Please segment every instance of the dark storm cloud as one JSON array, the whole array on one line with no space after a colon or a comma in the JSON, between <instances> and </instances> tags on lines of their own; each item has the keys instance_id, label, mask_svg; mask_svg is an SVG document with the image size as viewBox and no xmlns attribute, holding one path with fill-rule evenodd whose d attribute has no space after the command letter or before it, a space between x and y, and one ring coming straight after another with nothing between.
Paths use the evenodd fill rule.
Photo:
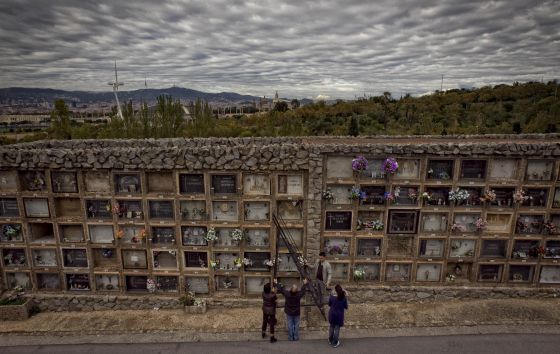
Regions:
<instances>
[{"instance_id":1,"label":"dark storm cloud","mask_svg":"<svg viewBox=\"0 0 560 354\"><path fill-rule=\"evenodd\" d=\"M558 77L560 2L515 0L507 1L344 1L327 0L319 1L236 0L176 1L159 4L153 1L43 1L3 0L0 4L0 86L32 86L92 90L105 90L112 77L113 60L117 60L127 89L143 88L145 75L150 87L167 87L173 84L208 91L233 91L258 95L270 95L277 89L283 96L312 97L319 95L351 98L358 95L391 91L396 96L406 92L417 94L439 89L442 73L445 89L541 79L549 80Z\"/></svg>"}]
</instances>

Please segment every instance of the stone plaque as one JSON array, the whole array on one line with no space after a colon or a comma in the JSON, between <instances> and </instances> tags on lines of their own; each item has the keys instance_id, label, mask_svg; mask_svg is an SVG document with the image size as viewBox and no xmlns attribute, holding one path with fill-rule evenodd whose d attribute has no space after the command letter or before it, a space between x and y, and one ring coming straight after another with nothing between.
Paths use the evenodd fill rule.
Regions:
<instances>
[{"instance_id":1,"label":"stone plaque","mask_svg":"<svg viewBox=\"0 0 560 354\"><path fill-rule=\"evenodd\" d=\"M204 178L203 174L180 174L180 194L202 194L205 192L204 183Z\"/></svg>"},{"instance_id":2,"label":"stone plaque","mask_svg":"<svg viewBox=\"0 0 560 354\"><path fill-rule=\"evenodd\" d=\"M212 175L212 187L215 194L236 194L237 192L236 175Z\"/></svg>"},{"instance_id":3,"label":"stone plaque","mask_svg":"<svg viewBox=\"0 0 560 354\"><path fill-rule=\"evenodd\" d=\"M325 230L345 230L350 231L352 227L352 212L348 211L327 211L326 214L325 226Z\"/></svg>"},{"instance_id":4,"label":"stone plaque","mask_svg":"<svg viewBox=\"0 0 560 354\"><path fill-rule=\"evenodd\" d=\"M0 217L18 217L19 215L19 210L17 200L16 198L0 198Z\"/></svg>"}]
</instances>

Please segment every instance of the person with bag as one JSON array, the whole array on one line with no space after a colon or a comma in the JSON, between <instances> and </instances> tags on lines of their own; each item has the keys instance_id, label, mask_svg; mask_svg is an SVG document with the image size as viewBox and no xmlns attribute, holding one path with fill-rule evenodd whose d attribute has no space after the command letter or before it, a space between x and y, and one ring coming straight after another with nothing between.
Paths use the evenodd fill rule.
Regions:
<instances>
[{"instance_id":1,"label":"person with bag","mask_svg":"<svg viewBox=\"0 0 560 354\"><path fill-rule=\"evenodd\" d=\"M339 337L339 333L340 329L344 324L344 316L345 312L348 308L348 303L346 297L346 293L338 283L335 287L335 292L330 296L329 301L329 308L330 306L328 317L329 325L329 342L334 349L340 345Z\"/></svg>"},{"instance_id":2,"label":"person with bag","mask_svg":"<svg viewBox=\"0 0 560 354\"><path fill-rule=\"evenodd\" d=\"M281 294L283 294L285 298L285 304L284 311L286 315L287 324L288 330L288 336L290 341L299 341L299 326L301 310L301 299L305 294L307 289L308 281L309 280L305 279L303 281L304 285L300 291L296 284L293 284L289 291L287 290L280 284L279 290ZM276 285L276 279L275 282Z\"/></svg>"},{"instance_id":3,"label":"person with bag","mask_svg":"<svg viewBox=\"0 0 560 354\"><path fill-rule=\"evenodd\" d=\"M262 299L263 297L263 303L262 310L263 314L262 329L262 338L264 339L266 336L266 332L267 326L269 327L271 336L270 338L270 342L273 343L277 341L274 335L274 331L276 322L276 300L277 302L276 288L272 288L270 283L266 283L263 288Z\"/></svg>"}]
</instances>

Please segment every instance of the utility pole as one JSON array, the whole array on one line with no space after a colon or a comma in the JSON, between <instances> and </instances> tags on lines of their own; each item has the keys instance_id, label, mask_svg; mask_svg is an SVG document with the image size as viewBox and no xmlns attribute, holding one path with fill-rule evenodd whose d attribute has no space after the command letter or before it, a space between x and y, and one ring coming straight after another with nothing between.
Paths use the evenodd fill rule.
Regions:
<instances>
[{"instance_id":1,"label":"utility pole","mask_svg":"<svg viewBox=\"0 0 560 354\"><path fill-rule=\"evenodd\" d=\"M443 90L443 84L444 76L442 73L441 80L440 91L442 94Z\"/></svg>"}]
</instances>

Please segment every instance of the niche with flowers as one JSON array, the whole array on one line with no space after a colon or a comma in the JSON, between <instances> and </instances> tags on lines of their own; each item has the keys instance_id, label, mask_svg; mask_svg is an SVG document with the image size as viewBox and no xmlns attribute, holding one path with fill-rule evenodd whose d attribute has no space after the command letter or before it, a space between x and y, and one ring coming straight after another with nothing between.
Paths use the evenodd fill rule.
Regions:
<instances>
[{"instance_id":1,"label":"niche with flowers","mask_svg":"<svg viewBox=\"0 0 560 354\"><path fill-rule=\"evenodd\" d=\"M427 179L440 180L450 180L453 178L453 174L454 160L428 160L426 175Z\"/></svg>"},{"instance_id":2,"label":"niche with flowers","mask_svg":"<svg viewBox=\"0 0 560 354\"><path fill-rule=\"evenodd\" d=\"M33 265L36 267L52 267L57 266L58 262L57 263L56 250L54 249L33 249L32 251Z\"/></svg>"},{"instance_id":3,"label":"niche with flowers","mask_svg":"<svg viewBox=\"0 0 560 354\"><path fill-rule=\"evenodd\" d=\"M356 255L358 257L381 257L382 253L382 238L361 238L357 240Z\"/></svg>"},{"instance_id":4,"label":"niche with flowers","mask_svg":"<svg viewBox=\"0 0 560 354\"><path fill-rule=\"evenodd\" d=\"M374 211L360 210L358 212L358 216L356 224L356 230L363 232L380 232L384 230L384 213L380 211Z\"/></svg>"},{"instance_id":5,"label":"niche with flowers","mask_svg":"<svg viewBox=\"0 0 560 354\"><path fill-rule=\"evenodd\" d=\"M88 219L112 219L112 213L113 209L110 200L106 199L86 199L86 214Z\"/></svg>"},{"instance_id":6,"label":"niche with flowers","mask_svg":"<svg viewBox=\"0 0 560 354\"><path fill-rule=\"evenodd\" d=\"M217 291L234 290L238 290L239 288L240 283L239 278L238 276L224 275L219 275L215 277L215 283L216 289Z\"/></svg>"},{"instance_id":7,"label":"niche with flowers","mask_svg":"<svg viewBox=\"0 0 560 354\"><path fill-rule=\"evenodd\" d=\"M354 267L355 272L354 273L354 280L359 281L372 282L379 281L380 279L381 268L380 264L376 263L356 263Z\"/></svg>"},{"instance_id":8,"label":"niche with flowers","mask_svg":"<svg viewBox=\"0 0 560 354\"><path fill-rule=\"evenodd\" d=\"M527 162L526 179L529 181L548 181L552 180L554 168L555 160L528 160Z\"/></svg>"},{"instance_id":9,"label":"niche with flowers","mask_svg":"<svg viewBox=\"0 0 560 354\"><path fill-rule=\"evenodd\" d=\"M259 272L264 271L268 271L269 269L265 263L269 260L271 256L270 252L245 252L244 257L244 262L245 270L248 271Z\"/></svg>"},{"instance_id":10,"label":"niche with flowers","mask_svg":"<svg viewBox=\"0 0 560 354\"><path fill-rule=\"evenodd\" d=\"M525 194L526 198L521 205L527 207L546 207L548 198L548 188L529 188L525 190Z\"/></svg>"},{"instance_id":11,"label":"niche with flowers","mask_svg":"<svg viewBox=\"0 0 560 354\"><path fill-rule=\"evenodd\" d=\"M177 269L177 254L175 250L153 250L152 255L153 269Z\"/></svg>"},{"instance_id":12,"label":"niche with flowers","mask_svg":"<svg viewBox=\"0 0 560 354\"><path fill-rule=\"evenodd\" d=\"M8 249L3 249L2 252L3 264L7 267L18 267L27 265L27 258L26 254L25 249L21 248L10 248Z\"/></svg>"},{"instance_id":13,"label":"niche with flowers","mask_svg":"<svg viewBox=\"0 0 560 354\"><path fill-rule=\"evenodd\" d=\"M487 203L492 206L496 206L501 208L510 207L514 207L513 196L515 190L514 188L502 187L495 187L497 188L492 187L491 190L495 195L495 199L487 198Z\"/></svg>"},{"instance_id":14,"label":"niche with flowers","mask_svg":"<svg viewBox=\"0 0 560 354\"><path fill-rule=\"evenodd\" d=\"M539 234L543 231L544 216L542 215L526 214L519 214L516 224L516 233L521 234Z\"/></svg>"},{"instance_id":15,"label":"niche with flowers","mask_svg":"<svg viewBox=\"0 0 560 354\"><path fill-rule=\"evenodd\" d=\"M143 219L144 215L142 205L142 200L117 200L114 209L113 207L113 212L117 215L119 219Z\"/></svg>"},{"instance_id":16,"label":"niche with flowers","mask_svg":"<svg viewBox=\"0 0 560 354\"><path fill-rule=\"evenodd\" d=\"M470 263L448 262L447 265L446 278L449 282L452 278L454 282L462 283L466 282L470 282L472 273L472 264Z\"/></svg>"},{"instance_id":17,"label":"niche with flowers","mask_svg":"<svg viewBox=\"0 0 560 354\"><path fill-rule=\"evenodd\" d=\"M116 193L131 194L139 194L143 191L141 189L140 178L140 174L115 174L115 189Z\"/></svg>"},{"instance_id":18,"label":"niche with flowers","mask_svg":"<svg viewBox=\"0 0 560 354\"><path fill-rule=\"evenodd\" d=\"M515 240L513 248L511 257L514 259L538 258L539 254L539 247L540 241L534 240Z\"/></svg>"},{"instance_id":19,"label":"niche with flowers","mask_svg":"<svg viewBox=\"0 0 560 354\"><path fill-rule=\"evenodd\" d=\"M20 171L19 174L21 186L22 190L27 191L46 191L48 188L46 176L44 171Z\"/></svg>"},{"instance_id":20,"label":"niche with flowers","mask_svg":"<svg viewBox=\"0 0 560 354\"><path fill-rule=\"evenodd\" d=\"M180 207L181 219L189 221L202 221L208 219L208 214L206 208L206 201L202 200L193 200L191 201L180 201Z\"/></svg>"},{"instance_id":21,"label":"niche with flowers","mask_svg":"<svg viewBox=\"0 0 560 354\"><path fill-rule=\"evenodd\" d=\"M450 202L449 201L449 197L450 187L427 187L421 196L425 206L449 206Z\"/></svg>"},{"instance_id":22,"label":"niche with flowers","mask_svg":"<svg viewBox=\"0 0 560 354\"><path fill-rule=\"evenodd\" d=\"M22 225L13 223L7 223L5 224L0 224L0 242L22 242L23 240Z\"/></svg>"},{"instance_id":23,"label":"niche with flowers","mask_svg":"<svg viewBox=\"0 0 560 354\"><path fill-rule=\"evenodd\" d=\"M207 241L205 237L208 228L200 226L181 226L182 241L183 245L188 246L207 246Z\"/></svg>"},{"instance_id":24,"label":"niche with flowers","mask_svg":"<svg viewBox=\"0 0 560 354\"><path fill-rule=\"evenodd\" d=\"M340 257L340 256L344 257L349 255L350 247L350 239L346 238L332 238L323 238L323 251L328 255L334 257Z\"/></svg>"},{"instance_id":25,"label":"niche with flowers","mask_svg":"<svg viewBox=\"0 0 560 354\"><path fill-rule=\"evenodd\" d=\"M398 185L393 187L393 195L394 197L393 204L400 205L417 205L419 196L417 191L419 190L417 186L400 186Z\"/></svg>"}]
</instances>

